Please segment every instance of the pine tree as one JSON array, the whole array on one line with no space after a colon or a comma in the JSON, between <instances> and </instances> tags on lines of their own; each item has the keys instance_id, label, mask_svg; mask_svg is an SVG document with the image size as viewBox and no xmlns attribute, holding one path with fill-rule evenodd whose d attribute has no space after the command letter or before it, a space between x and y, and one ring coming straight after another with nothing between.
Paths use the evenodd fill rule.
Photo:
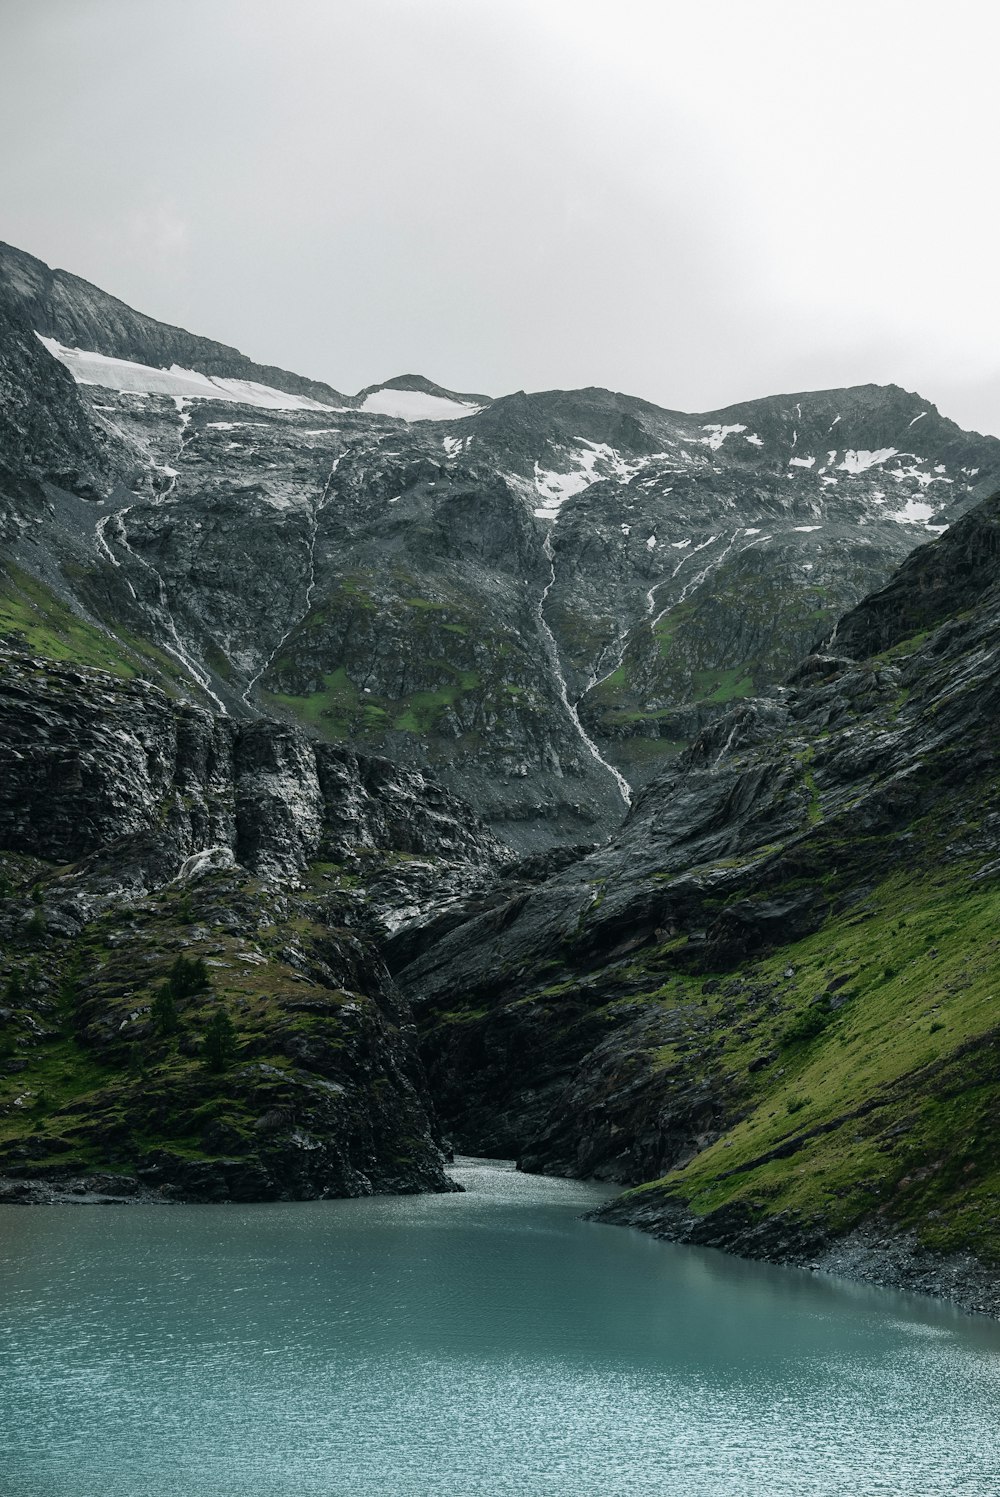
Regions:
<instances>
[{"instance_id":1,"label":"pine tree","mask_svg":"<svg viewBox=\"0 0 1000 1497\"><path fill-rule=\"evenodd\" d=\"M206 1030L203 1051L204 1063L209 1070L216 1073L223 1072L236 1055L236 1031L229 1014L225 1009L219 1008L213 1013Z\"/></svg>"},{"instance_id":2,"label":"pine tree","mask_svg":"<svg viewBox=\"0 0 1000 1497\"><path fill-rule=\"evenodd\" d=\"M175 999L170 983L165 983L158 988L151 1006L151 1016L155 1026L160 1035L167 1036L177 1032L179 1025L179 1018Z\"/></svg>"},{"instance_id":3,"label":"pine tree","mask_svg":"<svg viewBox=\"0 0 1000 1497\"><path fill-rule=\"evenodd\" d=\"M197 993L207 990L211 984L206 964L203 958L189 959L179 954L172 967L168 979L171 992L175 999L183 999Z\"/></svg>"}]
</instances>

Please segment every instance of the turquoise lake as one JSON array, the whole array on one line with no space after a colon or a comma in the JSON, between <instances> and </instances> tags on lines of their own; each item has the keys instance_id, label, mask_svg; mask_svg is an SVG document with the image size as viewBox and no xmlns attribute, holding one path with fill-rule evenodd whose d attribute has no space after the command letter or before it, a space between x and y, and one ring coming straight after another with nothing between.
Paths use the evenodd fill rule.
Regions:
<instances>
[{"instance_id":1,"label":"turquoise lake","mask_svg":"<svg viewBox=\"0 0 1000 1497\"><path fill-rule=\"evenodd\" d=\"M553 1497L996 1497L1000 1490L1000 1327L924 1300L657 1242L634 1232L578 1219L608 1192L596 1187L521 1175L503 1166L466 1163L453 1170L467 1194L258 1206L0 1208L0 1495L7 1497Z\"/></svg>"}]
</instances>

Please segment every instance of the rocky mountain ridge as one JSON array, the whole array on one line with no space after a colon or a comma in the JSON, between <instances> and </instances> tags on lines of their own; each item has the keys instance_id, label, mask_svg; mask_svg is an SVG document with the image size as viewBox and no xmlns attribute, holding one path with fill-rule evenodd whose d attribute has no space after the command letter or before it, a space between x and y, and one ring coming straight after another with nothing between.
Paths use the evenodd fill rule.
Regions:
<instances>
[{"instance_id":1,"label":"rocky mountain ridge","mask_svg":"<svg viewBox=\"0 0 1000 1497\"><path fill-rule=\"evenodd\" d=\"M53 353L80 381L59 397L93 450L107 451L104 486L73 484L70 463L40 464L34 497L4 495L3 524L11 541L4 588L9 621L37 643L38 610L94 628L123 659L188 698L238 718L283 715L322 736L418 766L470 801L510 844L523 850L602 837L619 824L629 796L737 700L777 684L825 626L888 576L900 559L1000 483L1000 441L963 432L920 398L890 386L779 397L692 417L602 389L486 397L460 394L409 375L349 397L277 382L280 372L220 361L146 318L107 309L103 295L8 249L1 263L22 332L36 320Z\"/></svg>"}]
</instances>

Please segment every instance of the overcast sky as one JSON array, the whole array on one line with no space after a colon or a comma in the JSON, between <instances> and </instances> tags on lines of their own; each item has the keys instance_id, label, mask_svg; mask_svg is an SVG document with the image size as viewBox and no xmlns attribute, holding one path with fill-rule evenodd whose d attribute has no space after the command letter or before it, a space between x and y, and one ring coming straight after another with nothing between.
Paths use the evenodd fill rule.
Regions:
<instances>
[{"instance_id":1,"label":"overcast sky","mask_svg":"<svg viewBox=\"0 0 1000 1497\"><path fill-rule=\"evenodd\" d=\"M757 395L877 381L916 389L965 426L1000 433L1000 274L998 256L996 59L1000 54L998 9L978 0L460 0L0 0L0 237L99 284L142 310L349 391L401 372L422 372L453 389L492 392L601 384L675 407L703 411Z\"/></svg>"}]
</instances>

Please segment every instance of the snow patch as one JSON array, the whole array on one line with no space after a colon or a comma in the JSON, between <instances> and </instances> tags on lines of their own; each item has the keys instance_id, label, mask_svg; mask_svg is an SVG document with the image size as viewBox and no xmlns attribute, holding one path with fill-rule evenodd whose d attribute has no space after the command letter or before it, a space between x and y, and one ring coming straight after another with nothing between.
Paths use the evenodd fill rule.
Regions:
<instances>
[{"instance_id":1,"label":"snow patch","mask_svg":"<svg viewBox=\"0 0 1000 1497\"><path fill-rule=\"evenodd\" d=\"M759 448L764 446L763 440L757 433L753 433L746 436L745 440L749 443Z\"/></svg>"},{"instance_id":2,"label":"snow patch","mask_svg":"<svg viewBox=\"0 0 1000 1497\"><path fill-rule=\"evenodd\" d=\"M696 439L713 450L718 450L729 435L745 433L747 427L743 424L738 424L725 426L718 424L704 424L701 429L710 433L707 437Z\"/></svg>"},{"instance_id":3,"label":"snow patch","mask_svg":"<svg viewBox=\"0 0 1000 1497\"><path fill-rule=\"evenodd\" d=\"M789 466L793 466L805 469L811 468L815 465L816 459L814 455L807 458L794 457L789 459Z\"/></svg>"},{"instance_id":4,"label":"snow patch","mask_svg":"<svg viewBox=\"0 0 1000 1497\"><path fill-rule=\"evenodd\" d=\"M813 532L821 529L821 525L805 525L792 527L796 532L805 533Z\"/></svg>"},{"instance_id":5,"label":"snow patch","mask_svg":"<svg viewBox=\"0 0 1000 1497\"><path fill-rule=\"evenodd\" d=\"M613 477L624 483L633 478L643 464L629 464L617 450L604 443L596 443L584 438L578 438L579 447L564 449L566 458L574 465L574 470L563 472L543 469L537 460L534 465L534 486L542 500L542 506L534 510L535 518L555 520L566 500L604 477ZM604 470L599 473L598 464Z\"/></svg>"},{"instance_id":6,"label":"snow patch","mask_svg":"<svg viewBox=\"0 0 1000 1497\"><path fill-rule=\"evenodd\" d=\"M873 451L861 450L846 450L844 459L838 466L838 470L853 474L859 474L886 461L890 458L898 455L896 448L890 448Z\"/></svg>"},{"instance_id":7,"label":"snow patch","mask_svg":"<svg viewBox=\"0 0 1000 1497\"><path fill-rule=\"evenodd\" d=\"M908 467L903 467L901 462L896 469L891 470L889 475L898 482L908 479L915 481L922 490L932 484L939 483L953 484L954 480L942 476L938 468L933 472L927 472L919 466L924 460L911 454L906 454L913 459Z\"/></svg>"},{"instance_id":8,"label":"snow patch","mask_svg":"<svg viewBox=\"0 0 1000 1497\"><path fill-rule=\"evenodd\" d=\"M418 391L383 389L370 393L359 408L364 412L397 418L409 422L428 420L438 421L466 418L483 410L482 406Z\"/></svg>"},{"instance_id":9,"label":"snow patch","mask_svg":"<svg viewBox=\"0 0 1000 1497\"><path fill-rule=\"evenodd\" d=\"M176 400L215 399L273 409L300 410L326 410L333 409L309 398L294 395L254 382L209 376L174 365L167 370L82 350L63 347L54 340L37 335L49 352L68 368L77 383L113 388L125 393L170 395Z\"/></svg>"},{"instance_id":10,"label":"snow patch","mask_svg":"<svg viewBox=\"0 0 1000 1497\"><path fill-rule=\"evenodd\" d=\"M909 422L907 426L911 427L926 416L929 413L925 410L920 413Z\"/></svg>"},{"instance_id":11,"label":"snow patch","mask_svg":"<svg viewBox=\"0 0 1000 1497\"><path fill-rule=\"evenodd\" d=\"M934 507L925 502L910 497L902 509L891 515L891 519L901 524L927 524L934 512Z\"/></svg>"},{"instance_id":12,"label":"snow patch","mask_svg":"<svg viewBox=\"0 0 1000 1497\"><path fill-rule=\"evenodd\" d=\"M166 370L89 351L65 347L55 340L36 333L36 338L68 369L77 383L115 389L124 393L169 395L175 400L212 399L276 410L303 410L322 411L334 409L310 398L295 395L254 382L210 376L175 365Z\"/></svg>"}]
</instances>

